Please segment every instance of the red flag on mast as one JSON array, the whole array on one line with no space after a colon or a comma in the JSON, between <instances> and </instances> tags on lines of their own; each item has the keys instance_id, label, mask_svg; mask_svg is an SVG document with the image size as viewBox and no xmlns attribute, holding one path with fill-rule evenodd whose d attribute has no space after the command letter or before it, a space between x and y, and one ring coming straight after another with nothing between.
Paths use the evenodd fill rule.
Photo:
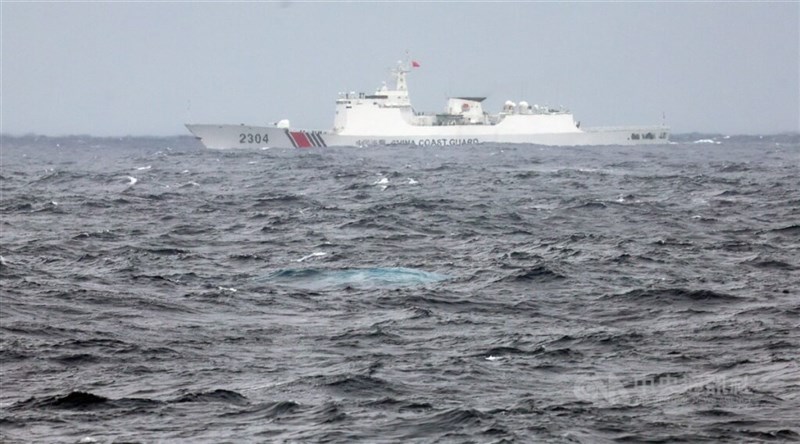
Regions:
<instances>
[{"instance_id":1,"label":"red flag on mast","mask_svg":"<svg viewBox=\"0 0 800 444\"><path fill-rule=\"evenodd\" d=\"M420 65L417 61L413 61L413 59L411 63L412 68L419 68L420 66Z\"/></svg>"}]
</instances>

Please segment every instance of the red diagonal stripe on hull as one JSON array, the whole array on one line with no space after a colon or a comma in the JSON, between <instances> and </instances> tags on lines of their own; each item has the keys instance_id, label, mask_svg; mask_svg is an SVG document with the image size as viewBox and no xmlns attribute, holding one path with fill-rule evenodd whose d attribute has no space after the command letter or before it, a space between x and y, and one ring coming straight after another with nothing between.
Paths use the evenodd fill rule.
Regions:
<instances>
[{"instance_id":1,"label":"red diagonal stripe on hull","mask_svg":"<svg viewBox=\"0 0 800 444\"><path fill-rule=\"evenodd\" d=\"M308 148L312 146L308 138L304 132L290 132L291 137L293 138L296 143L298 148Z\"/></svg>"}]
</instances>

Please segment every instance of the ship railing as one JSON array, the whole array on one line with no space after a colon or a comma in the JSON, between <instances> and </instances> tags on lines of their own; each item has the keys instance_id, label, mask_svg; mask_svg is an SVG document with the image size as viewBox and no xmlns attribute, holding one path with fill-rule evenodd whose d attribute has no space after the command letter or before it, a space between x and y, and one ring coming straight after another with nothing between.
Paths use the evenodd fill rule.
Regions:
<instances>
[{"instance_id":1,"label":"ship railing","mask_svg":"<svg viewBox=\"0 0 800 444\"><path fill-rule=\"evenodd\" d=\"M619 131L655 131L653 130L662 131L669 131L669 127L658 125L641 125L639 126L606 126L584 127L580 128L585 132L596 132Z\"/></svg>"}]
</instances>

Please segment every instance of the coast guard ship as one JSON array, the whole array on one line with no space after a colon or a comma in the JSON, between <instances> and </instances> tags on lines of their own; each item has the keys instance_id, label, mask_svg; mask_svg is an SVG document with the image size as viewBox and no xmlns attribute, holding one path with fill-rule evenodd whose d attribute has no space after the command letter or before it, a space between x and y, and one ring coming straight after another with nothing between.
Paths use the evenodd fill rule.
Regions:
<instances>
[{"instance_id":1,"label":"coast guard ship","mask_svg":"<svg viewBox=\"0 0 800 444\"><path fill-rule=\"evenodd\" d=\"M223 124L186 124L187 129L209 149L221 149L274 147L283 148L315 148L333 146L351 146L362 147L380 145L403 146L444 146L473 145L485 143L511 143L559 146L661 144L668 142L669 129L662 125L639 127L581 128L568 110L532 105L524 101L517 103L506 101L500 113L490 114L483 110L484 97L450 97L443 113L417 113L411 105L407 84L407 74L420 65L414 61L400 62L392 72L396 86L390 90L385 84L373 93L341 93L336 101L334 124L332 130L322 131L292 129L287 119L268 126L258 126Z\"/></svg>"}]
</instances>

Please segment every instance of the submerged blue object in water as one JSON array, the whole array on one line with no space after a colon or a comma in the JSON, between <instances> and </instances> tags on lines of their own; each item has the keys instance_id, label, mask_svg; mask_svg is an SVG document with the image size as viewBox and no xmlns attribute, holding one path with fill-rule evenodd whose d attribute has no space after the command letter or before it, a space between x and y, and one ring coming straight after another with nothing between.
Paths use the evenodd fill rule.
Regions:
<instances>
[{"instance_id":1,"label":"submerged blue object in water","mask_svg":"<svg viewBox=\"0 0 800 444\"><path fill-rule=\"evenodd\" d=\"M339 288L349 286L359 288L388 288L410 286L442 281L449 278L449 276L415 269L399 267L378 267L373 268L321 269L312 268L298 269L285 269L274 272L266 276L265 279L276 283L311 289Z\"/></svg>"}]
</instances>

